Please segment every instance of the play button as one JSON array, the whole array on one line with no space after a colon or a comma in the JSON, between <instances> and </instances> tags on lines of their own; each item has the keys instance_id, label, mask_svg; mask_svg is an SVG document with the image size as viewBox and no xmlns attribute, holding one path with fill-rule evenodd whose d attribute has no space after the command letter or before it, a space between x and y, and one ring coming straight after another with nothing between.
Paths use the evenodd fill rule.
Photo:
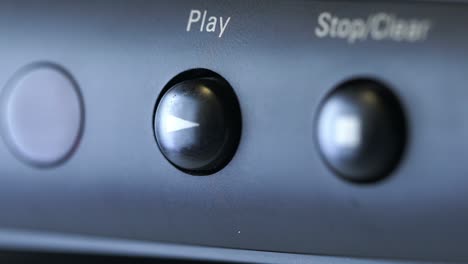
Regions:
<instances>
[{"instance_id":1,"label":"play button","mask_svg":"<svg viewBox=\"0 0 468 264\"><path fill-rule=\"evenodd\" d=\"M155 137L162 154L176 167L185 172L196 175L207 175L219 171L231 160L237 148L241 131L241 119L238 101L231 87L224 79L215 77L203 77L191 79L177 83L169 88L160 98L155 111L154 126Z\"/></svg>"}]
</instances>

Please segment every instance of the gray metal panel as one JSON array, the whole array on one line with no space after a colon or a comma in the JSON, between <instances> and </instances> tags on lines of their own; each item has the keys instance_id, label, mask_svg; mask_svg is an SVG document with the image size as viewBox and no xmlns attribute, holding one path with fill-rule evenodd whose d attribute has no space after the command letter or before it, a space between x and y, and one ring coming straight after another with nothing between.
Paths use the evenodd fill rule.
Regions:
<instances>
[{"instance_id":1,"label":"gray metal panel","mask_svg":"<svg viewBox=\"0 0 468 264\"><path fill-rule=\"evenodd\" d=\"M147 242L118 239L110 239L88 236L64 235L40 232L23 232L15 230L0 230L0 247L8 252L22 252L49 253L98 255L122 257L130 257L159 258L194 261L219 261L233 263L243 263L294 264L311 263L324 264L388 264L392 263L399 264L420 264L441 263L439 262L428 262L374 259L362 259L347 257L318 256L243 250L194 246L188 246L172 244L166 244L154 242ZM76 262L75 258L70 260ZM141 262L135 260L136 264Z\"/></svg>"},{"instance_id":2,"label":"gray metal panel","mask_svg":"<svg viewBox=\"0 0 468 264\"><path fill-rule=\"evenodd\" d=\"M0 145L0 227L37 230L139 240L259 250L362 257L468 261L468 140L467 101L468 46L467 29L468 7L462 4L357 2L271 1L40 1L12 1L0 2L0 86L4 87L17 70L33 62L47 61L59 64L72 74L82 90L86 117L82 140L74 156L66 163L56 169L37 169L24 164L13 156L4 145ZM408 150L402 164L392 177L378 184L361 186L342 181L330 172L321 160L313 142L313 118L320 101L333 86L353 76L374 76L392 85L406 109L411 130ZM181 173L165 160L154 142L152 123L154 104L162 88L173 77L184 70L201 67L215 71L228 80L237 93L243 114L243 136L236 156L224 170L210 177L194 177ZM426 42L415 44L371 41L350 45L343 41L316 39L313 32L318 14L325 10L345 16L366 16L371 12L387 11L405 17L430 18L435 24ZM232 17L230 27L221 39L211 34L185 31L189 11L194 8L205 10L214 15Z\"/></svg>"}]
</instances>

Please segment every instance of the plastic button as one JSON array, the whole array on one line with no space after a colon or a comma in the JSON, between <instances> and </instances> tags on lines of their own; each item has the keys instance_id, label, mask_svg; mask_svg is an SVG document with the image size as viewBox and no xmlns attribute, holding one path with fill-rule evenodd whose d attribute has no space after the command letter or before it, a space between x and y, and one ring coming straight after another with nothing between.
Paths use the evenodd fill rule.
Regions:
<instances>
[{"instance_id":1,"label":"plastic button","mask_svg":"<svg viewBox=\"0 0 468 264\"><path fill-rule=\"evenodd\" d=\"M2 97L2 126L3 134L7 144L13 153L22 160L32 165L40 167L48 167L60 164L71 155L77 144L81 134L83 115L82 100L76 84L68 73L58 66L46 64L28 66L19 72L6 87Z\"/></svg>"},{"instance_id":2,"label":"plastic button","mask_svg":"<svg viewBox=\"0 0 468 264\"><path fill-rule=\"evenodd\" d=\"M155 113L154 126L155 136L160 149L164 155L171 163L184 172L196 175L206 175L214 173L223 168L232 158L237 148L241 132L241 117L239 104L233 90L226 81L218 77L203 77L179 82L168 89L160 99Z\"/></svg>"},{"instance_id":3,"label":"plastic button","mask_svg":"<svg viewBox=\"0 0 468 264\"><path fill-rule=\"evenodd\" d=\"M402 156L406 140L406 123L403 111L397 98L384 84L371 80L361 79L347 82L338 87L327 96L320 108L316 124L316 139L322 156L327 164L339 175L348 180L358 182L371 182L385 177L395 168Z\"/></svg>"}]
</instances>

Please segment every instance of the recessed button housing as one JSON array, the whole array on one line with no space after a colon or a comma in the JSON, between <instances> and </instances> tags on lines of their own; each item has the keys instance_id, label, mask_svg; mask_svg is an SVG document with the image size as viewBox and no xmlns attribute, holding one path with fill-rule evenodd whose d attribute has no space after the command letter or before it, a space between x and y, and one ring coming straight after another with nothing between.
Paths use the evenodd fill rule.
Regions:
<instances>
[{"instance_id":1,"label":"recessed button housing","mask_svg":"<svg viewBox=\"0 0 468 264\"><path fill-rule=\"evenodd\" d=\"M210 72L200 75L197 70L198 75L194 77L190 73L183 74L184 78L179 78L164 91L157 105L154 118L154 131L158 146L165 157L176 167L185 172L196 175L206 175L214 173L223 168L232 158L237 148L241 134L241 113L237 98L228 82L218 75Z\"/></svg>"},{"instance_id":2,"label":"recessed button housing","mask_svg":"<svg viewBox=\"0 0 468 264\"><path fill-rule=\"evenodd\" d=\"M11 151L18 157L29 164L39 167L49 167L57 165L64 161L70 156L77 145L82 131L83 115L83 108L82 99L77 85L71 76L64 70L58 66L46 63L31 65L23 69L9 82L2 95L2 134Z\"/></svg>"},{"instance_id":3,"label":"recessed button housing","mask_svg":"<svg viewBox=\"0 0 468 264\"><path fill-rule=\"evenodd\" d=\"M326 163L339 175L348 180L356 182L372 182L387 176L397 165L402 156L406 141L407 131L404 113L397 97L383 84L373 80L365 79L358 79L343 83L326 97L319 110L316 122L316 140L321 154Z\"/></svg>"}]
</instances>

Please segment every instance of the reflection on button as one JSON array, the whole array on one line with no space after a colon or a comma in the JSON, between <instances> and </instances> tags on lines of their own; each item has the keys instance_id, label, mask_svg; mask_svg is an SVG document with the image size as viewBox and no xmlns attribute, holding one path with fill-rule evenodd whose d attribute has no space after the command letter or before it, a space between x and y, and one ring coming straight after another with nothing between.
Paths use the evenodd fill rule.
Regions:
<instances>
[{"instance_id":1,"label":"reflection on button","mask_svg":"<svg viewBox=\"0 0 468 264\"><path fill-rule=\"evenodd\" d=\"M70 156L75 148L81 134L83 115L82 100L76 84L68 73L56 65L43 63L31 65L20 71L8 84L2 96L2 134L11 151L22 160L32 165L40 167L48 167L60 164Z\"/></svg>"},{"instance_id":2,"label":"reflection on button","mask_svg":"<svg viewBox=\"0 0 468 264\"><path fill-rule=\"evenodd\" d=\"M358 147L361 143L362 134L361 127L361 123L360 119L356 116L352 115L344 115L337 118L335 125L333 129L335 134L334 137L336 145L343 148L354 148Z\"/></svg>"}]
</instances>

